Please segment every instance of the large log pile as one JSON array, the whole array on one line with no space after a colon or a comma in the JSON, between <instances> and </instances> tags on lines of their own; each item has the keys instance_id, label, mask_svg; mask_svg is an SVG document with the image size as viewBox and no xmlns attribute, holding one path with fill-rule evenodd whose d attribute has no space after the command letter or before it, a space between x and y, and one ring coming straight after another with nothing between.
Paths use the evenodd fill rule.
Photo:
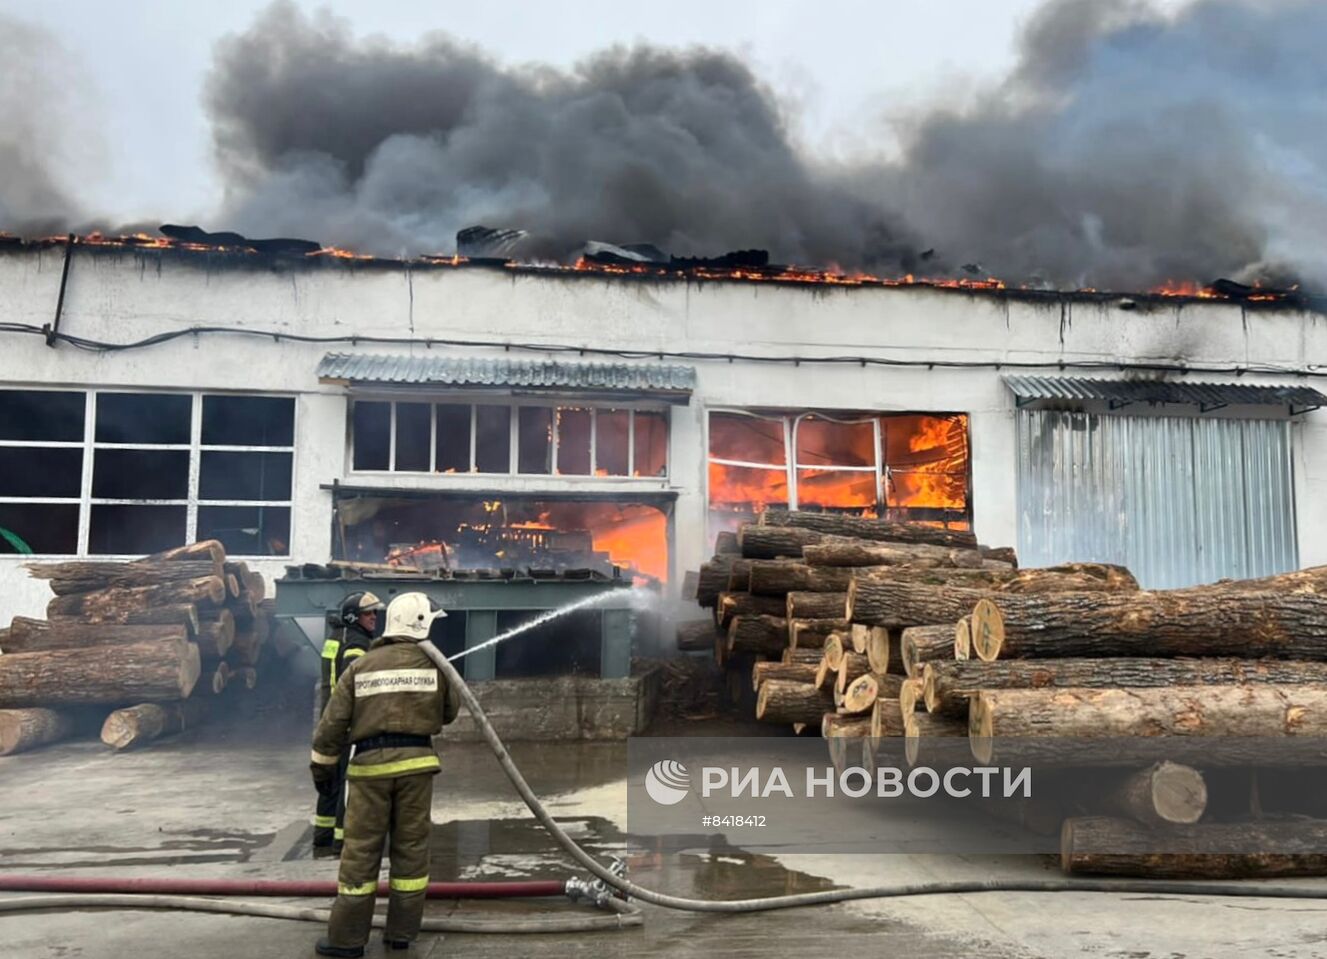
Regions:
<instances>
[{"instance_id":1,"label":"large log pile","mask_svg":"<svg viewBox=\"0 0 1327 959\"><path fill-rule=\"evenodd\" d=\"M1327 567L1176 590L1145 591L1119 566L1077 562L1044 569L1018 569L1012 550L982 547L970 533L828 514L770 511L737 531L735 548L707 564L729 576L701 605L752 610L732 617L717 650L726 669L748 671L759 720L825 736L833 763L940 763L958 757L975 764L1032 763L1060 778L1064 798L1006 807L1024 827L1053 836L1063 821L1061 861L1066 871L1121 875L1222 877L1327 873L1326 845L1274 844L1235 852L1219 849L1228 834L1278 839L1291 833L1263 818L1258 782L1271 774L1257 768L1272 763L1311 775L1327 758ZM1278 779L1279 815L1323 816L1312 789L1287 790ZM769 598L785 603L779 615Z\"/></svg>"},{"instance_id":2,"label":"large log pile","mask_svg":"<svg viewBox=\"0 0 1327 959\"><path fill-rule=\"evenodd\" d=\"M271 608L263 579L243 562L228 560L219 541L203 541L127 562L77 561L29 564L30 575L48 581L53 594L43 620L17 616L0 635L0 754L34 748L73 736L96 713L103 742L118 750L137 746L202 723L225 688L245 689L256 685L259 657L271 632Z\"/></svg>"}]
</instances>

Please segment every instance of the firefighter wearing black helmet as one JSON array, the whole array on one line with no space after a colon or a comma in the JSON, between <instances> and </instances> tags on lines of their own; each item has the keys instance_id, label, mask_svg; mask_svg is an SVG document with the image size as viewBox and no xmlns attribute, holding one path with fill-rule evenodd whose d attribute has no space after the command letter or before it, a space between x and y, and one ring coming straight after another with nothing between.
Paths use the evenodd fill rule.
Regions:
<instances>
[{"instance_id":1,"label":"firefighter wearing black helmet","mask_svg":"<svg viewBox=\"0 0 1327 959\"><path fill-rule=\"evenodd\" d=\"M385 607L381 600L371 592L358 591L349 594L343 599L335 618L329 617L329 635L323 646L319 692L319 713L320 717L339 678L348 666L368 650L375 637L378 615ZM313 841L315 854L332 855L339 853L343 839L345 808L344 778L349 752L338 763L336 789L318 793L313 821L314 830Z\"/></svg>"}]
</instances>

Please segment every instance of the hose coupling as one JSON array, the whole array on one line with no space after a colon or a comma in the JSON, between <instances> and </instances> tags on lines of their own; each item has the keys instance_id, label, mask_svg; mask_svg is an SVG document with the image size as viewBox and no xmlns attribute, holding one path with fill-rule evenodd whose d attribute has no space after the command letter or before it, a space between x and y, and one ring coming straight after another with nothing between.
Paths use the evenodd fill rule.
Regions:
<instances>
[{"instance_id":1,"label":"hose coupling","mask_svg":"<svg viewBox=\"0 0 1327 959\"><path fill-rule=\"evenodd\" d=\"M603 880L578 877L572 877L565 883L565 893L574 902L588 902L599 908L606 908L610 900L619 897L618 893ZM616 878L625 879L627 872L627 866L625 861L617 857L612 857L608 869Z\"/></svg>"}]
</instances>

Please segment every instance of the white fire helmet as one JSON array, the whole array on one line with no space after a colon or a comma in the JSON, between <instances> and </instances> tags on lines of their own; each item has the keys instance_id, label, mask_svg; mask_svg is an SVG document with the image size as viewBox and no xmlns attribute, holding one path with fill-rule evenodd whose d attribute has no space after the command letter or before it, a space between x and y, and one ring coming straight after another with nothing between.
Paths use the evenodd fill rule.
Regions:
<instances>
[{"instance_id":1,"label":"white fire helmet","mask_svg":"<svg viewBox=\"0 0 1327 959\"><path fill-rule=\"evenodd\" d=\"M447 616L446 612L440 609L435 610L428 596L421 592L411 592L398 595L388 604L386 614L386 625L382 634L383 638L406 638L418 640L428 639L432 621Z\"/></svg>"}]
</instances>

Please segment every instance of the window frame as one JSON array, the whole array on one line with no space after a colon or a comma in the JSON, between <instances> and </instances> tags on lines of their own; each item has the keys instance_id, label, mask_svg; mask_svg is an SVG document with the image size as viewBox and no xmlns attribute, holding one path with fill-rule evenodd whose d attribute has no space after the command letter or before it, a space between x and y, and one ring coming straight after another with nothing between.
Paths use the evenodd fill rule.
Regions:
<instances>
[{"instance_id":1,"label":"window frame","mask_svg":"<svg viewBox=\"0 0 1327 959\"><path fill-rule=\"evenodd\" d=\"M874 473L877 511L890 509L886 485L892 471L885 458L883 421L891 417L912 416L946 417L963 416L968 419L967 466L965 507L962 511L968 523L972 522L973 508L971 432L971 414L960 411L891 410L881 411L841 410L787 410L717 406L704 409L705 499L707 515L710 511L709 464L760 469L772 471L784 470L789 499L788 510L799 509L799 471L804 470L865 473ZM798 429L803 420L813 417L842 425L873 424L873 466L847 466L802 463L797 460L797 441ZM710 451L711 429L711 415L743 415L772 422L781 421L783 426L785 463L779 464L749 462L713 456Z\"/></svg>"},{"instance_id":2,"label":"window frame","mask_svg":"<svg viewBox=\"0 0 1327 959\"><path fill-rule=\"evenodd\" d=\"M446 478L445 482L473 481L495 478L534 480L542 478L560 482L660 484L670 482L672 467L671 445L672 421L669 404L627 400L613 401L564 396L541 398L432 394L422 396L366 393L351 395L346 414L348 440L346 460L347 474L374 477ZM354 407L355 403L386 403L389 407L388 461L386 469L356 469L355 461ZM426 403L430 406L429 429L429 470L396 470L397 406L403 404ZM468 406L470 411L469 444L469 471L438 471L437 410L438 405ZM476 468L479 441L477 409L482 406L507 406L511 411L508 420L508 470L479 472ZM551 412L550 472L522 472L519 467L520 411L523 407L545 409ZM590 473L559 473L559 409L585 409L589 411ZM598 415L600 411L628 413L627 430L627 475L598 475ZM664 438L664 471L662 475L636 476L636 421L638 412L661 414L667 431Z\"/></svg>"},{"instance_id":3,"label":"window frame","mask_svg":"<svg viewBox=\"0 0 1327 959\"><path fill-rule=\"evenodd\" d=\"M135 557L143 554L106 554L89 552L92 508L99 506L143 506L184 507L186 520L184 544L196 541L199 507L285 508L290 511L290 541L284 554L234 554L235 559L256 559L289 557L295 534L294 489L297 465L298 401L294 394L241 391L228 392L208 391L187 392L141 388L77 388L7 384L0 389L36 392L82 392L84 396L84 434L81 441L9 440L0 439L0 448L71 448L83 451L79 497L28 497L0 496L0 504L63 504L79 506L77 551L73 553L34 553L34 556L115 559ZM190 442L161 444L100 442L96 440L97 397L112 394L190 396ZM188 453L186 497L168 499L95 497L92 490L96 456L99 450L183 451ZM292 401L292 443L288 446L256 446L201 443L204 398L233 396L287 399ZM289 453L291 458L291 497L287 500L252 500L202 499L198 496L203 452L260 453Z\"/></svg>"}]
</instances>

